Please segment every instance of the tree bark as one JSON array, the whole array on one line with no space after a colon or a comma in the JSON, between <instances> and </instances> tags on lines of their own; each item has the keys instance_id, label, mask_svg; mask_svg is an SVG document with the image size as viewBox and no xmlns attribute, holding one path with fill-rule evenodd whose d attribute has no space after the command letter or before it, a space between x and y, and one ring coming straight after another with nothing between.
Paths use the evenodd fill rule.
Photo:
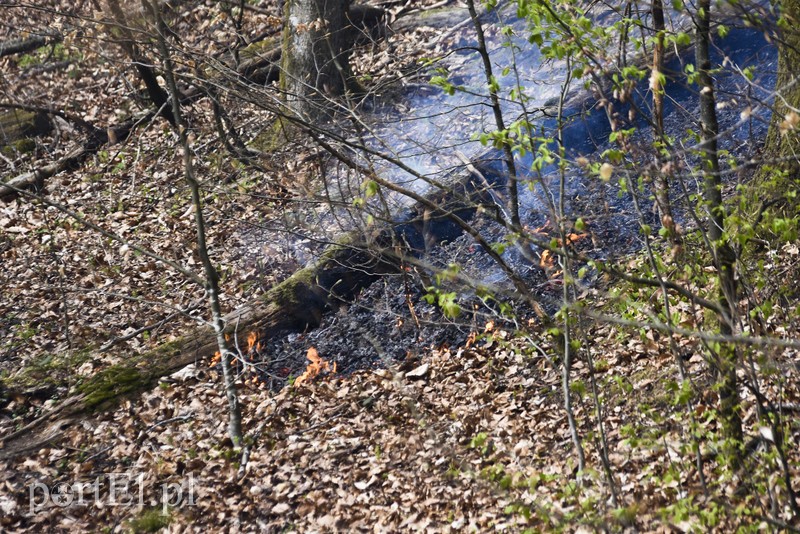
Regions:
<instances>
[{"instance_id":1,"label":"tree bark","mask_svg":"<svg viewBox=\"0 0 800 534\"><path fill-rule=\"evenodd\" d=\"M53 127L47 113L41 112L34 112L16 109L0 112L0 148L10 144L21 139L45 135L51 131Z\"/></svg>"},{"instance_id":2,"label":"tree bark","mask_svg":"<svg viewBox=\"0 0 800 534\"><path fill-rule=\"evenodd\" d=\"M26 53L50 44L55 44L61 42L62 36L56 33L49 33L45 32L40 35L34 35L24 38L18 39L14 39L0 43L0 57L21 53Z\"/></svg>"},{"instance_id":3,"label":"tree bark","mask_svg":"<svg viewBox=\"0 0 800 534\"><path fill-rule=\"evenodd\" d=\"M781 15L787 19L787 23L778 39L778 71L775 90L778 96L774 99L773 113L764 149L764 167L760 173L760 179L768 179L775 170L788 173L789 179L794 182L794 189L800 182L800 125L787 129L788 124L784 122L792 109L800 109L800 55L800 0L783 0L781 4Z\"/></svg>"},{"instance_id":4,"label":"tree bark","mask_svg":"<svg viewBox=\"0 0 800 534\"><path fill-rule=\"evenodd\" d=\"M288 108L297 115L308 120L331 114L333 107L331 100L344 95L346 91L356 87L349 63L349 45L346 38L348 0L286 0L282 48L281 75L280 85Z\"/></svg>"},{"instance_id":5,"label":"tree bark","mask_svg":"<svg viewBox=\"0 0 800 534\"><path fill-rule=\"evenodd\" d=\"M663 118L663 107L664 89L661 82L663 75L665 33L666 31L662 0L653 0L652 6L653 26L656 33L654 45L651 84L653 103L654 134L655 142L665 148L667 143L664 133ZM671 240L674 244L677 239L676 228L674 223L669 195L669 177L663 166L663 156L657 159L659 168L655 169L655 197L659 212L662 226L666 229Z\"/></svg>"},{"instance_id":6,"label":"tree bark","mask_svg":"<svg viewBox=\"0 0 800 534\"><path fill-rule=\"evenodd\" d=\"M718 317L720 334L728 337L733 333L732 322L732 305L735 301L736 290L735 271L735 254L725 233L725 210L722 197L720 168L717 142L719 131L713 80L711 76L710 43L710 0L699 0L698 5L695 50L700 96L700 121L702 136L700 147L704 178L704 196L709 216L707 230L718 275L719 286L718 301L723 314ZM719 378L719 409L727 458L733 466L738 464L740 446L743 438L741 416L739 412L739 396L736 372L737 354L736 347L729 343L721 343L716 349L712 348L713 367Z\"/></svg>"},{"instance_id":7,"label":"tree bark","mask_svg":"<svg viewBox=\"0 0 800 534\"><path fill-rule=\"evenodd\" d=\"M374 40L376 41L386 36L387 32L386 21L386 12L382 9L365 5L351 5L345 18L346 24L343 30L344 45L348 48ZM278 43L273 46L264 47L259 43L252 43L252 48L262 48L263 52L251 54L236 67L237 73L252 83L262 85L280 80L282 56L282 46ZM240 51L243 55L248 53L248 47Z\"/></svg>"},{"instance_id":8,"label":"tree bark","mask_svg":"<svg viewBox=\"0 0 800 534\"><path fill-rule=\"evenodd\" d=\"M157 112L174 126L174 117L169 105L169 97L166 91L159 85L155 71L150 61L145 57L137 43L130 28L129 21L118 0L107 0L107 4L116 25L110 26L110 32L112 36L116 35L119 44L131 60L146 88L147 93Z\"/></svg>"}]
</instances>

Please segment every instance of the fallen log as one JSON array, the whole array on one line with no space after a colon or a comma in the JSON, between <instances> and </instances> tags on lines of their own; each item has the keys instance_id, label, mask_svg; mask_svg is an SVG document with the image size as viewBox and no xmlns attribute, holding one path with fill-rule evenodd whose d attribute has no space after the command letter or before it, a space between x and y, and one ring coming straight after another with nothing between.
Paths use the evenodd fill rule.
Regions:
<instances>
[{"instance_id":1,"label":"fallen log","mask_svg":"<svg viewBox=\"0 0 800 534\"><path fill-rule=\"evenodd\" d=\"M463 220L469 219L495 183L487 183L486 176L497 177L479 162L474 163L479 172L471 171L457 177L450 191L440 191L428 198L428 205L418 205L400 217L400 222L369 241L357 233L346 234L327 250L316 264L300 270L255 301L225 316L226 334L255 332L263 339L290 332L300 332L317 327L325 313L342 302L348 301L382 275L399 267L393 247L405 247L405 253L412 254L424 251L434 243L453 239L462 233L463 228L449 220L449 214L456 214ZM111 408L122 400L152 388L164 377L190 364L212 357L218 349L215 333L208 327L201 327L176 340L164 344L127 361L103 370L73 390L72 394L56 406L21 429L0 439L0 460L8 459L41 447L60 438L66 429L83 415ZM34 183L59 171L49 166L26 178ZM90 153L76 151L73 158L84 158ZM431 205L439 206L439 211L432 210ZM0 185L0 198L4 191Z\"/></svg>"},{"instance_id":2,"label":"fallen log","mask_svg":"<svg viewBox=\"0 0 800 534\"><path fill-rule=\"evenodd\" d=\"M303 331L318 325L324 312L339 300L348 300L361 288L369 284L384 270L390 268L390 264L363 248L354 245L349 234L328 250L317 264L299 271L252 304L246 305L225 317L226 333L258 331L263 336L275 335L280 332ZM59 438L79 415L114 406L124 398L152 388L158 383L159 379L192 363L212 357L218 349L215 335L211 327L202 327L177 340L163 344L124 363L103 370L79 386L72 395L48 412L0 441L0 460L7 459L41 447Z\"/></svg>"},{"instance_id":3,"label":"fallen log","mask_svg":"<svg viewBox=\"0 0 800 534\"><path fill-rule=\"evenodd\" d=\"M0 185L0 199L4 199L16 194L17 190L22 189L40 189L44 184L45 180L64 170L75 167L78 165L90 155L90 151L83 147L79 147L72 151L63 158L58 161L21 174L1 184Z\"/></svg>"},{"instance_id":4,"label":"fallen log","mask_svg":"<svg viewBox=\"0 0 800 534\"><path fill-rule=\"evenodd\" d=\"M225 317L226 333L257 331L259 335L269 337L282 332L303 331L318 326L324 313L338 302L350 300L360 289L366 287L382 273L392 269L391 262L361 246L355 244L353 234L348 234L325 252L322 259L315 265L301 270L269 291L253 304L248 304ZM160 379L188 365L213 356L219 350L212 328L204 327L126 362L103 370L78 387L73 394L47 413L0 441L0 460L8 459L39 448L61 437L66 429L81 415L113 407L123 399L154 387Z\"/></svg>"},{"instance_id":5,"label":"fallen log","mask_svg":"<svg viewBox=\"0 0 800 534\"><path fill-rule=\"evenodd\" d=\"M135 126L153 114L148 114L143 117L132 119L106 130L96 129L92 130L83 145L75 148L57 161L18 175L0 184L0 201L17 194L17 190L24 189L38 189L42 187L45 180L63 171L79 168L86 159L99 151L104 146L124 141Z\"/></svg>"},{"instance_id":6,"label":"fallen log","mask_svg":"<svg viewBox=\"0 0 800 534\"><path fill-rule=\"evenodd\" d=\"M54 44L61 42L62 36L56 33L46 33L39 35L34 35L24 38L14 39L0 43L0 57L21 53L26 53L38 49L47 45Z\"/></svg>"},{"instance_id":7,"label":"fallen log","mask_svg":"<svg viewBox=\"0 0 800 534\"><path fill-rule=\"evenodd\" d=\"M53 126L46 113L30 111L18 109L11 109L7 111L0 112L0 148L3 148L21 140L45 135L51 131Z\"/></svg>"},{"instance_id":8,"label":"fallen log","mask_svg":"<svg viewBox=\"0 0 800 534\"><path fill-rule=\"evenodd\" d=\"M300 270L255 301L225 316L226 334L256 332L260 339L267 339L284 333L305 331L319 326L324 313L337 307L339 303L348 302L380 276L400 268L398 257L404 254L418 255L433 243L451 240L460 235L461 230L449 220L449 213L467 219L475 213L477 203L486 199L487 192L487 166L477 163L483 171L472 170L456 177L449 191L440 191L427 198L442 208L439 213L431 213L428 206L419 205L409 210L400 217L401 222L368 240L356 232L347 233L326 250L315 264ZM51 410L0 441L0 460L8 459L41 447L61 437L66 429L82 415L112 407L122 400L156 386L160 379L192 363L211 358L218 350L215 334L207 325L127 361L103 370L76 388L74 393Z\"/></svg>"}]
</instances>

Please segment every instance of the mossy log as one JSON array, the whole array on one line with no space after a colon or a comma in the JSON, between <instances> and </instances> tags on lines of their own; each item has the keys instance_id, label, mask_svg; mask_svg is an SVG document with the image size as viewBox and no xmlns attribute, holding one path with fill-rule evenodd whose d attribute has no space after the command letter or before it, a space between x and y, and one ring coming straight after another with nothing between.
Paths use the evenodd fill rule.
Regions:
<instances>
[{"instance_id":1,"label":"mossy log","mask_svg":"<svg viewBox=\"0 0 800 534\"><path fill-rule=\"evenodd\" d=\"M0 113L0 146L4 147L13 146L14 143L23 139L36 137L48 134L52 129L52 124L46 113L40 112L34 112L19 110L9 110Z\"/></svg>"},{"instance_id":2,"label":"mossy log","mask_svg":"<svg viewBox=\"0 0 800 534\"><path fill-rule=\"evenodd\" d=\"M392 267L385 260L361 247L355 246L353 235L347 235L329 249L317 264L299 271L254 302L239 309L225 317L227 333L256 331L261 336L271 336L282 332L301 331L316 327L321 320L323 313L338 301L351 299L356 292L370 283L380 274ZM18 431L4 438L0 450L0 460L35 450L60 437L65 429L81 415L111 407L127 396L132 396L155 386L161 378L187 365L213 356L218 349L214 332L207 326L191 332L179 339L165 344L125 362L101 371L77 387L73 394L56 407Z\"/></svg>"},{"instance_id":3,"label":"mossy log","mask_svg":"<svg viewBox=\"0 0 800 534\"><path fill-rule=\"evenodd\" d=\"M397 268L396 254L389 252L397 246L408 247L404 253L413 254L425 250L435 243L457 237L463 229L449 220L448 212L467 220L475 210L477 204L488 200L489 189L497 184L496 163L492 156L474 164L477 171L454 176L448 191L440 191L430 197L431 202L442 209L435 214L426 206L414 207L400 217L401 222L367 242L357 233L346 234L327 250L316 264L300 270L252 303L244 306L225 317L226 331L230 333L257 333L262 340L284 333L311 330L319 325L324 313L342 302L350 301L355 295L382 275ZM98 373L77 387L70 396L46 413L0 441L0 460L10 458L41 447L60 438L70 425L84 415L114 406L125 397L130 397L154 387L161 378L190 364L213 356L218 349L214 332L207 326L189 332L184 336ZM52 169L41 169L38 177L33 173L24 179L40 180L44 174L52 175L69 162L60 162ZM99 143L94 143L73 156L70 161L86 157ZM128 134L119 133L111 137L121 139ZM0 197L13 191L4 191L0 184Z\"/></svg>"},{"instance_id":4,"label":"mossy log","mask_svg":"<svg viewBox=\"0 0 800 534\"><path fill-rule=\"evenodd\" d=\"M4 57L10 55L30 52L50 44L58 43L62 40L62 36L55 33L44 33L40 35L33 35L23 38L13 39L0 43L0 57Z\"/></svg>"},{"instance_id":5,"label":"mossy log","mask_svg":"<svg viewBox=\"0 0 800 534\"><path fill-rule=\"evenodd\" d=\"M440 213L431 213L429 208L418 206L401 215L399 223L366 241L360 233L352 232L344 235L326 250L315 264L300 270L253 302L238 309L224 317L227 333L241 335L254 332L263 340L285 333L305 331L319 326L324 314L341 303L350 301L380 276L399 268L398 255L421 253L433 243L452 240L461 234L461 229L449 220L447 213L454 213L466 220L475 212L477 203L485 201L496 176L492 169L499 166L491 157L472 166L472 171L453 176L448 191L439 191L428 198L442 208ZM68 426L82 415L114 406L121 400L152 388L158 383L159 379L192 363L212 357L218 350L215 334L210 327L201 327L175 340L100 372L76 388L74 394L24 428L4 438L0 447L0 461L39 448L60 437Z\"/></svg>"}]
</instances>

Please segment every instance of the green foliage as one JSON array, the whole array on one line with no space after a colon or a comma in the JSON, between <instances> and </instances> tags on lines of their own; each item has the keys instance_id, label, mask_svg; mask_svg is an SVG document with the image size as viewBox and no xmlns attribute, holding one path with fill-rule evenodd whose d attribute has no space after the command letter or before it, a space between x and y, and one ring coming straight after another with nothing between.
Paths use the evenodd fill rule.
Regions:
<instances>
[{"instance_id":1,"label":"green foliage","mask_svg":"<svg viewBox=\"0 0 800 534\"><path fill-rule=\"evenodd\" d=\"M171 524L173 520L170 514L165 514L161 508L151 508L142 511L137 518L131 519L128 523L132 533L152 533L157 532Z\"/></svg>"},{"instance_id":2,"label":"green foliage","mask_svg":"<svg viewBox=\"0 0 800 534\"><path fill-rule=\"evenodd\" d=\"M37 66L49 61L59 62L62 61L71 61L76 62L82 59L82 54L72 51L66 48L63 43L58 43L52 46L48 45L40 48L29 54L23 54L16 60L18 67L23 69Z\"/></svg>"},{"instance_id":3,"label":"green foliage","mask_svg":"<svg viewBox=\"0 0 800 534\"><path fill-rule=\"evenodd\" d=\"M489 450L489 444L488 446L489 439L488 434L484 432L481 432L477 434L470 440L469 447L475 449L479 449L482 455L486 455Z\"/></svg>"},{"instance_id":4,"label":"green foliage","mask_svg":"<svg viewBox=\"0 0 800 534\"><path fill-rule=\"evenodd\" d=\"M427 293L423 297L427 303L439 306L446 317L451 318L457 318L461 311L460 307L456 301L457 297L457 292L442 292L439 288L432 286L426 288Z\"/></svg>"},{"instance_id":5,"label":"green foliage","mask_svg":"<svg viewBox=\"0 0 800 534\"><path fill-rule=\"evenodd\" d=\"M717 529L728 512L715 505L700 504L686 495L687 473L694 469L695 454L708 448L718 452L732 446L718 435L724 417L700 391L714 389L693 379L672 380L661 377L647 401L638 406L642 421L632 421L617 427L625 444L635 450L670 458L669 462L654 461L646 475L675 502L665 508L663 518L673 524L685 522L698 531ZM777 167L771 171L766 189L763 182L755 189L740 186L726 206L709 206L701 194L689 191L686 197L703 227L709 209L726 216L721 243L730 243L736 250L737 271L754 295L740 295L753 322L742 330L754 332L756 321L775 326L781 298L768 290L777 284L770 280L769 259L747 255L757 246L773 251L798 240L800 224L796 187L786 187L787 179L795 174ZM608 27L599 27L576 1L554 5L533 0L516 0L517 15L525 20L527 41L537 47L544 60L568 61L574 81L606 75L598 65L608 58L609 42L616 51L623 26L633 48L647 52L607 75L616 99L625 103L638 83L652 74L650 56L655 36L636 19L625 19ZM674 290L621 283L609 289L611 301L603 310L632 325L630 342L651 345L642 352L662 354L668 350L664 330L673 327L713 334L719 332L720 320L712 309L699 310L696 301ZM655 280L663 279L707 301L717 302L720 294L719 276L702 228L683 229L680 248L671 249L661 243L671 237L669 229L640 222L640 234L651 237L652 249L621 268L627 275ZM595 161L579 157L569 166L606 182L619 180L620 195L636 194L646 198L652 194L653 172L641 167L643 153L631 149L632 144L641 144L641 133L634 128L614 128L608 138L610 145ZM518 156L530 156L533 188L542 174L556 168L567 169L566 157L554 137L542 135L524 115L501 129L480 132L473 137L485 146L510 150ZM663 158L662 162L684 159L690 163L680 171L702 184L701 160L706 155L697 149L704 137L697 126L667 139L659 139L648 145L647 159ZM637 393L633 377L616 375L602 379L602 398L622 403ZM440 307L447 316L457 315L457 292L441 289L442 282L457 278L446 274L437 278L437 287L427 287L426 301ZM551 344L563 347L566 331L581 321L576 306L564 306L554 320L569 319L567 326L546 322ZM493 77L487 87L511 102L526 102L534 90L523 86L506 88ZM607 512L622 529L635 524L638 507L624 505ZM666 47L690 47L695 36L690 30L662 32ZM740 172L746 168L720 143L719 156L724 173ZM708 369L715 365L711 354L724 348L719 342L707 341L685 350L705 354ZM682 83L697 84L701 73L696 65L685 62L683 73L673 74ZM728 480L730 467L721 456L714 461L717 489ZM530 520L534 514L526 504L512 501L503 512ZM448 80L446 71L440 70L431 82L451 95L460 89ZM497 465L484 468L480 475L501 485L508 472ZM571 380L570 389L583 404L590 389L584 380ZM482 432L470 439L470 447L485 454L489 436ZM603 262L590 262L585 266L575 266L579 278L584 278L593 270L603 273ZM499 254L505 254L515 237L496 238L491 247ZM581 488L564 485L564 500L577 501ZM595 363L595 371L603 373L614 367L602 358ZM497 65L503 76L514 76L517 65ZM594 513L591 498L576 504L576 509ZM573 228L578 232L587 231L587 221L577 216ZM757 67L744 65L741 75L752 80ZM720 23L714 27L720 37L728 36L729 26ZM782 200L776 209L763 209L763 200ZM682 345L692 337L674 334L673 339ZM570 335L573 350L580 349L580 339ZM674 9L685 9L683 0L672 1ZM676 147L692 146L677 158ZM556 238L549 244L555 251L562 247ZM567 273L561 281L566 285L574 282ZM667 83L664 73L658 73L662 88ZM500 33L509 37L513 31L506 26ZM630 35L643 29L641 38ZM682 435L675 436L675 427L681 428ZM508 40L506 47L520 46ZM657 329L664 337L653 336Z\"/></svg>"},{"instance_id":6,"label":"green foliage","mask_svg":"<svg viewBox=\"0 0 800 534\"><path fill-rule=\"evenodd\" d=\"M458 88L447 79L445 75L434 75L430 80L430 83L435 86L440 88L447 94L451 96L455 94L455 93Z\"/></svg>"}]
</instances>

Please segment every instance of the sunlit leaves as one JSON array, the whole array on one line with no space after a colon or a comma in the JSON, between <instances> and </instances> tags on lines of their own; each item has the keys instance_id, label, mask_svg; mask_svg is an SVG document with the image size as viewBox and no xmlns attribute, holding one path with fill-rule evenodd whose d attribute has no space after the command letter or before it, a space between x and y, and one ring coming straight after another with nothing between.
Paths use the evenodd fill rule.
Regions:
<instances>
[{"instance_id":1,"label":"sunlit leaves","mask_svg":"<svg viewBox=\"0 0 800 534\"><path fill-rule=\"evenodd\" d=\"M368 198L375 196L379 191L379 187L378 183L373 180L367 180L364 185L364 195Z\"/></svg>"},{"instance_id":2,"label":"sunlit leaves","mask_svg":"<svg viewBox=\"0 0 800 534\"><path fill-rule=\"evenodd\" d=\"M427 293L423 297L428 304L436 305L440 308L443 314L447 317L453 319L459 316L461 309L456 300L458 295L454 292L443 292L435 287L427 287Z\"/></svg>"},{"instance_id":3,"label":"sunlit leaves","mask_svg":"<svg viewBox=\"0 0 800 534\"><path fill-rule=\"evenodd\" d=\"M439 87L447 94L451 96L455 94L456 86L451 83L445 77L436 75L432 77L430 81L431 85Z\"/></svg>"}]
</instances>

